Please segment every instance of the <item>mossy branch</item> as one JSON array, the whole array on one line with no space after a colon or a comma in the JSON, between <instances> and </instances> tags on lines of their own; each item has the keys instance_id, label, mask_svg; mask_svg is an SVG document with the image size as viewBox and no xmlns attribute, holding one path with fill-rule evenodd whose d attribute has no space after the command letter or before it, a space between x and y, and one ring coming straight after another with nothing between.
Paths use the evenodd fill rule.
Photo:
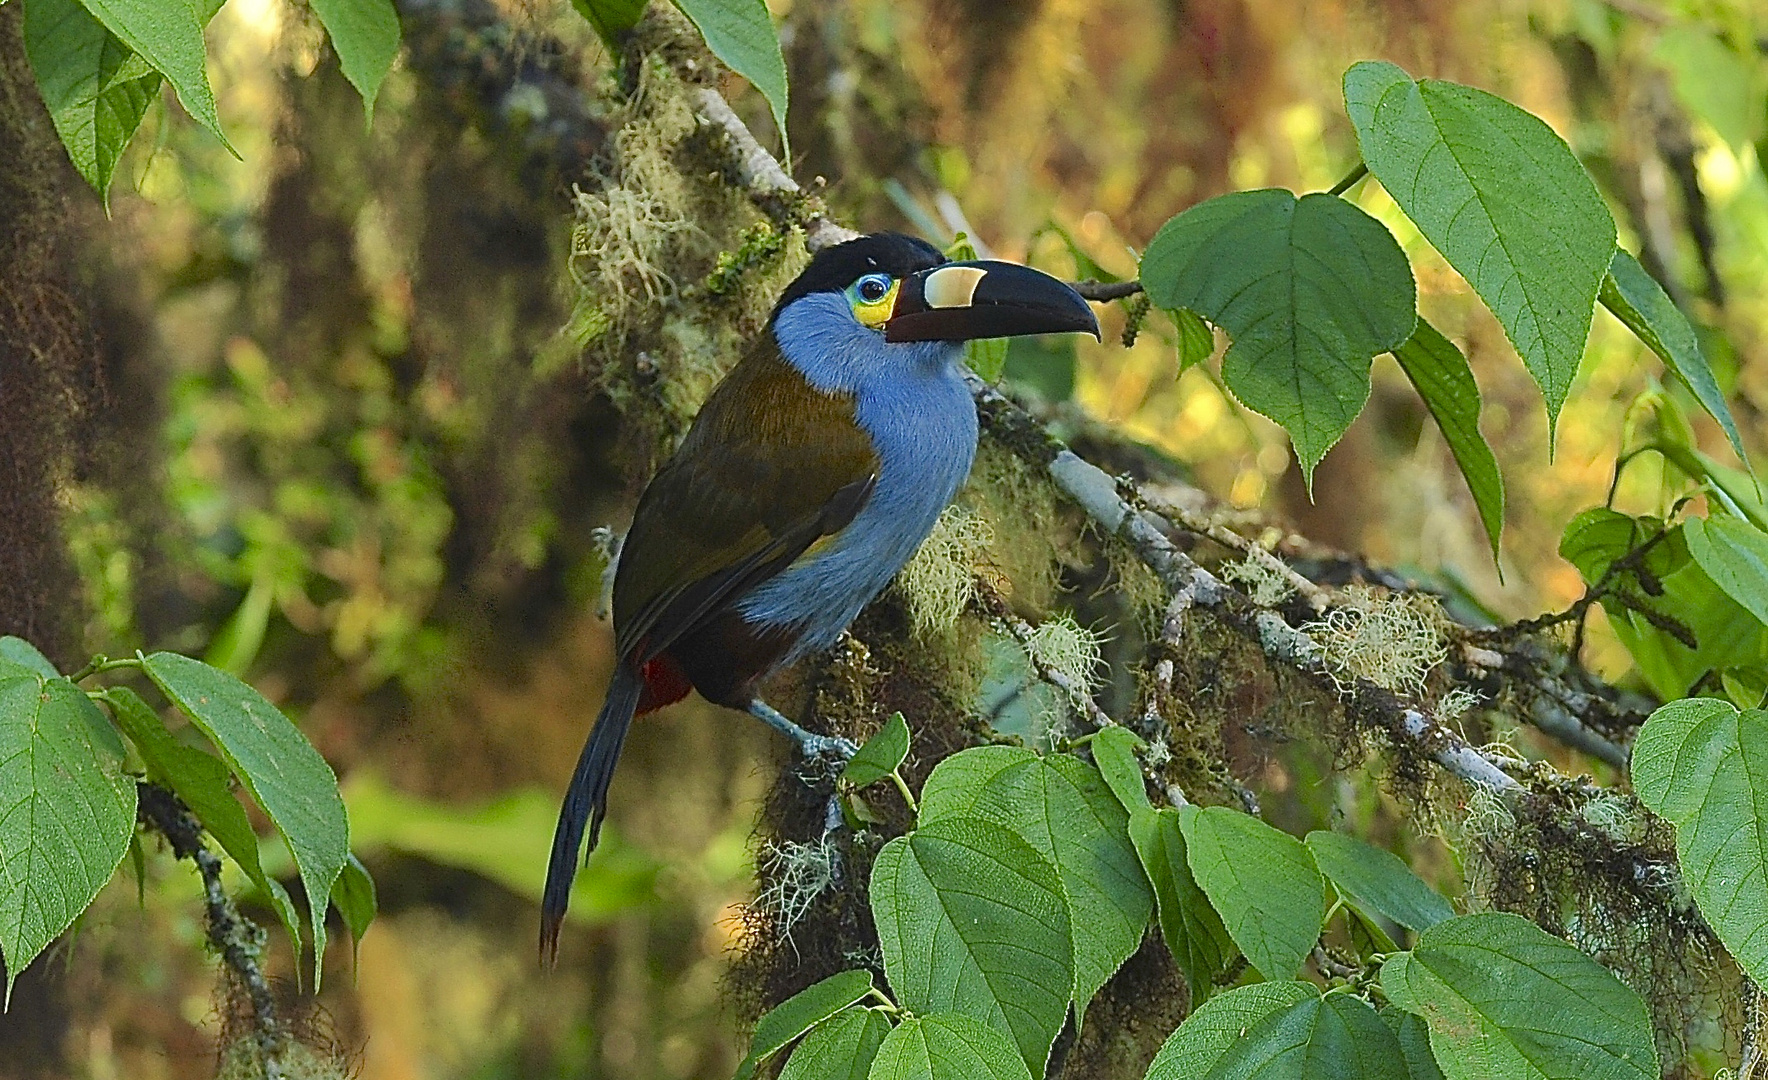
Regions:
<instances>
[{"instance_id":1,"label":"mossy branch","mask_svg":"<svg viewBox=\"0 0 1768 1080\"><path fill-rule=\"evenodd\" d=\"M278 1016L274 994L262 967L265 932L239 912L222 885L222 862L204 843L202 826L179 798L166 789L145 781L138 783L138 817L142 824L164 836L177 857L191 859L199 870L204 886L206 932L209 943L217 950L231 974L245 990L252 1007L252 1029L267 1080L283 1080L287 1074L282 1062L289 1038Z\"/></svg>"}]
</instances>

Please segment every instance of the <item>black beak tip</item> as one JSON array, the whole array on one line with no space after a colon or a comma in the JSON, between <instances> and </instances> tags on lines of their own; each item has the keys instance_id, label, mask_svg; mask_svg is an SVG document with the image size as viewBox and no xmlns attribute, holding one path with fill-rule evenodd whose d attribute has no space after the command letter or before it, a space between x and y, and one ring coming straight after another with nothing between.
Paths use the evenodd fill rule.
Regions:
<instances>
[{"instance_id":1,"label":"black beak tip","mask_svg":"<svg viewBox=\"0 0 1768 1080\"><path fill-rule=\"evenodd\" d=\"M1080 328L1081 332L1089 333L1096 341L1103 342L1102 332L1096 315L1088 304L1086 309L1087 313L1087 325ZM1083 297L1082 303L1086 303Z\"/></svg>"}]
</instances>

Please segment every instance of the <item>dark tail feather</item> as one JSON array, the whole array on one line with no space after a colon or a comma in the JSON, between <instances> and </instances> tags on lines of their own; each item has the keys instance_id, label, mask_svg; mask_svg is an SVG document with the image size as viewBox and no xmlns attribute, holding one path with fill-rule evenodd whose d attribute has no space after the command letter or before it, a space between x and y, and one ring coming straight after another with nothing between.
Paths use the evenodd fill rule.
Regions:
<instances>
[{"instance_id":1,"label":"dark tail feather","mask_svg":"<svg viewBox=\"0 0 1768 1080\"><path fill-rule=\"evenodd\" d=\"M603 707L581 753L559 814L543 895L539 953L548 965L556 959L558 933L567 909L586 823L589 831L588 851L594 851L606 809L607 793L625 737L639 702L644 683L640 673L618 662Z\"/></svg>"}]
</instances>

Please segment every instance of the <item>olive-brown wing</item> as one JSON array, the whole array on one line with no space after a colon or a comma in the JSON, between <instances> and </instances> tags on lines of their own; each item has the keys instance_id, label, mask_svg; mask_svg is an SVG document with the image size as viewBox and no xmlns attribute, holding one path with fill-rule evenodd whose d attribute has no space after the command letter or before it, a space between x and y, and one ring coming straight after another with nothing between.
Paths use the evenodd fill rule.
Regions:
<instances>
[{"instance_id":1,"label":"olive-brown wing","mask_svg":"<svg viewBox=\"0 0 1768 1080\"><path fill-rule=\"evenodd\" d=\"M856 421L852 396L821 393L780 356L769 332L713 392L674 457L655 476L642 495L620 557L613 598L617 646L620 656L643 663L796 559L817 540L845 528L869 496L879 468L875 447Z\"/></svg>"}]
</instances>

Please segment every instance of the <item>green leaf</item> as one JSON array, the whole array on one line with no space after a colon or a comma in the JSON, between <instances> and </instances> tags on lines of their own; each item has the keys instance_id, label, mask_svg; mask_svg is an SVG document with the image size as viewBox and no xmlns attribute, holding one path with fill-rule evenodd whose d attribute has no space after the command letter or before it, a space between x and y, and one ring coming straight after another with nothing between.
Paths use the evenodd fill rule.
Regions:
<instances>
[{"instance_id":1,"label":"green leaf","mask_svg":"<svg viewBox=\"0 0 1768 1080\"><path fill-rule=\"evenodd\" d=\"M89 906L126 855L136 819L136 785L123 769L124 750L110 724L82 690L62 677L46 678L11 667L0 673L0 958L4 958L7 981L3 1001L9 1001L13 981L49 943Z\"/></svg>"},{"instance_id":2,"label":"green leaf","mask_svg":"<svg viewBox=\"0 0 1768 1080\"><path fill-rule=\"evenodd\" d=\"M1396 1035L1411 1080L1445 1080L1429 1044L1429 1028L1421 1017L1398 1008L1386 1007L1378 1013Z\"/></svg>"},{"instance_id":3,"label":"green leaf","mask_svg":"<svg viewBox=\"0 0 1768 1080\"><path fill-rule=\"evenodd\" d=\"M1368 1003L1344 992L1303 1001L1265 1019L1229 1050L1208 1074L1193 1072L1194 1076L1257 1077L1261 1080L1410 1080L1405 1059L1397 1038Z\"/></svg>"},{"instance_id":4,"label":"green leaf","mask_svg":"<svg viewBox=\"0 0 1768 1080\"><path fill-rule=\"evenodd\" d=\"M326 935L325 912L332 887L350 854L348 818L331 767L286 716L248 684L199 661L168 652L147 655L143 667L151 681L207 735L288 844L308 900L310 930L314 947L314 989L319 988Z\"/></svg>"},{"instance_id":5,"label":"green leaf","mask_svg":"<svg viewBox=\"0 0 1768 1080\"><path fill-rule=\"evenodd\" d=\"M1675 94L1690 111L1710 125L1722 140L1737 149L1760 139L1768 103L1765 99L1765 80L1758 65L1697 23L1672 24L1663 32L1652 55L1670 71Z\"/></svg>"},{"instance_id":6,"label":"green leaf","mask_svg":"<svg viewBox=\"0 0 1768 1080\"><path fill-rule=\"evenodd\" d=\"M1616 248L1598 295L1603 305L1656 354L1685 382L1705 410L1720 424L1738 458L1747 464L1748 460L1736 423L1690 322L1659 285L1629 252Z\"/></svg>"},{"instance_id":7,"label":"green leaf","mask_svg":"<svg viewBox=\"0 0 1768 1080\"><path fill-rule=\"evenodd\" d=\"M1002 379L1018 388L1032 390L1047 403L1060 403L1071 399L1075 388L1077 351L1072 335L1035 335L1009 339Z\"/></svg>"},{"instance_id":8,"label":"green leaf","mask_svg":"<svg viewBox=\"0 0 1768 1080\"><path fill-rule=\"evenodd\" d=\"M797 1045L780 1073L780 1080L866 1080L880 1046L891 1029L891 1024L881 1012L875 1009L850 1007L814 1027Z\"/></svg>"},{"instance_id":9,"label":"green leaf","mask_svg":"<svg viewBox=\"0 0 1768 1080\"><path fill-rule=\"evenodd\" d=\"M1299 971L1321 934L1327 907L1327 888L1305 844L1249 815L1222 807L1187 807L1180 812L1188 863L1196 880L1222 919L1229 934L1259 973L1272 980L1290 979Z\"/></svg>"},{"instance_id":10,"label":"green leaf","mask_svg":"<svg viewBox=\"0 0 1768 1080\"><path fill-rule=\"evenodd\" d=\"M1392 353L1432 415L1468 485L1488 537L1494 560L1498 557L1503 524L1504 490L1499 466L1490 447L1478 428L1481 405L1480 391L1462 351L1420 316L1411 337Z\"/></svg>"},{"instance_id":11,"label":"green leaf","mask_svg":"<svg viewBox=\"0 0 1768 1080\"><path fill-rule=\"evenodd\" d=\"M1706 697L1674 701L1655 711L1640 731L1630 763L1634 785L1642 802L1677 826L1677 853L1684 880L1708 923L1752 979L1768 978L1768 713L1758 709L1740 711L1727 702Z\"/></svg>"},{"instance_id":12,"label":"green leaf","mask_svg":"<svg viewBox=\"0 0 1768 1080\"><path fill-rule=\"evenodd\" d=\"M53 664L31 643L15 636L0 636L0 660L10 661L46 678L55 678L59 673Z\"/></svg>"},{"instance_id":13,"label":"green leaf","mask_svg":"<svg viewBox=\"0 0 1768 1080\"><path fill-rule=\"evenodd\" d=\"M1392 957L1381 969L1380 984L1392 1003L1424 1018L1429 1028L1431 1049L1447 1080L1658 1080L1659 1070L1649 1013L1638 995L1590 957L1518 916L1497 911L1450 919L1422 933L1415 950Z\"/></svg>"},{"instance_id":14,"label":"green leaf","mask_svg":"<svg viewBox=\"0 0 1768 1080\"><path fill-rule=\"evenodd\" d=\"M378 901L375 883L367 869L355 855L350 855L332 889L330 900L337 909L352 937L353 944L359 947L362 937L377 915Z\"/></svg>"},{"instance_id":15,"label":"green leaf","mask_svg":"<svg viewBox=\"0 0 1768 1080\"><path fill-rule=\"evenodd\" d=\"M1188 982L1193 1009L1214 993L1216 978L1225 972L1239 952L1220 917L1194 879L1186 858L1186 846L1177 809L1140 807L1131 812L1129 834L1155 891L1160 926L1168 948Z\"/></svg>"},{"instance_id":16,"label":"green leaf","mask_svg":"<svg viewBox=\"0 0 1768 1080\"><path fill-rule=\"evenodd\" d=\"M1153 896L1127 832L1127 815L1097 770L1069 754L1038 755L1016 747L978 747L942 761L923 786L920 819L923 823L960 815L980 817L1011 828L1057 870L1073 936L1074 1000L1080 1013L1102 985L1139 946L1152 910Z\"/></svg>"},{"instance_id":17,"label":"green leaf","mask_svg":"<svg viewBox=\"0 0 1768 1080\"><path fill-rule=\"evenodd\" d=\"M782 1002L760 1018L752 1035L750 1052L737 1069L736 1080L745 1080L753 1075L760 1064L812 1028L866 997L873 989L871 972L857 969L841 972L815 983Z\"/></svg>"},{"instance_id":18,"label":"green leaf","mask_svg":"<svg viewBox=\"0 0 1768 1080\"><path fill-rule=\"evenodd\" d=\"M367 119L371 124L377 92L398 54L401 38L398 16L390 0L310 0L311 7L324 27L338 56L342 72L362 98Z\"/></svg>"},{"instance_id":19,"label":"green leaf","mask_svg":"<svg viewBox=\"0 0 1768 1080\"><path fill-rule=\"evenodd\" d=\"M1580 512L1566 525L1558 549L1560 556L1577 568L1588 584L1594 584L1605 575L1610 565L1643 542L1634 518L1605 507L1597 507Z\"/></svg>"},{"instance_id":20,"label":"green leaf","mask_svg":"<svg viewBox=\"0 0 1768 1080\"><path fill-rule=\"evenodd\" d=\"M622 35L633 27L643 15L647 0L572 0L572 6L589 22L603 42L611 49L619 50Z\"/></svg>"},{"instance_id":21,"label":"green leaf","mask_svg":"<svg viewBox=\"0 0 1768 1080\"><path fill-rule=\"evenodd\" d=\"M965 343L965 362L977 375L990 384L998 383L1004 374L1011 342L1004 338L971 339Z\"/></svg>"},{"instance_id":22,"label":"green leaf","mask_svg":"<svg viewBox=\"0 0 1768 1080\"><path fill-rule=\"evenodd\" d=\"M1182 375L1187 370L1208 359L1214 352L1215 343L1213 331L1200 315L1187 308L1180 308L1169 312L1178 333L1178 373Z\"/></svg>"},{"instance_id":23,"label":"green leaf","mask_svg":"<svg viewBox=\"0 0 1768 1080\"><path fill-rule=\"evenodd\" d=\"M841 780L854 787L864 787L883 779L896 770L906 758L910 745L910 733L902 714L896 711L885 723L881 730L865 743L844 768Z\"/></svg>"},{"instance_id":24,"label":"green leaf","mask_svg":"<svg viewBox=\"0 0 1768 1080\"><path fill-rule=\"evenodd\" d=\"M161 0L83 0L84 6L107 29L169 81L186 111L237 157L220 126L215 101L206 75L203 30L195 5Z\"/></svg>"},{"instance_id":25,"label":"green leaf","mask_svg":"<svg viewBox=\"0 0 1768 1080\"><path fill-rule=\"evenodd\" d=\"M1201 203L1167 221L1141 259L1141 278L1152 302L1165 309L1188 308L1224 329L1232 340L1221 369L1226 383L1244 403L1287 428L1309 483L1313 468L1360 412L1370 392L1370 365L1375 354L1397 348L1411 335L1415 322L1415 287L1408 261L1387 229L1356 206L1332 196L1268 189L1227 194Z\"/></svg>"},{"instance_id":26,"label":"green leaf","mask_svg":"<svg viewBox=\"0 0 1768 1080\"><path fill-rule=\"evenodd\" d=\"M1543 392L1552 429L1579 367L1600 286L1615 247L1616 226L1595 185L1565 142L1538 118L1500 98L1468 86L1428 79L1414 82L1402 69L1384 61L1352 65L1344 77L1344 96L1365 164L1409 218L1491 309Z\"/></svg>"},{"instance_id":27,"label":"green leaf","mask_svg":"<svg viewBox=\"0 0 1768 1080\"><path fill-rule=\"evenodd\" d=\"M1308 983L1285 981L1255 983L1227 991L1196 1008L1169 1037L1151 1063L1145 1080L1178 1080L1190 1077L1212 1077L1217 1071L1216 1067L1233 1048L1269 1019L1295 1007L1319 999L1319 991Z\"/></svg>"},{"instance_id":28,"label":"green leaf","mask_svg":"<svg viewBox=\"0 0 1768 1080\"><path fill-rule=\"evenodd\" d=\"M1136 755L1146 744L1129 729L1121 726L1110 726L1102 729L1095 734L1090 745L1094 760L1104 780L1125 810L1132 813L1141 808L1151 808L1140 763Z\"/></svg>"},{"instance_id":29,"label":"green leaf","mask_svg":"<svg viewBox=\"0 0 1768 1080\"><path fill-rule=\"evenodd\" d=\"M1711 580L1728 596L1764 623L1768 625L1768 536L1746 522L1725 516L1714 516L1706 519L1690 518L1684 522L1682 531L1690 555Z\"/></svg>"},{"instance_id":30,"label":"green leaf","mask_svg":"<svg viewBox=\"0 0 1768 1080\"><path fill-rule=\"evenodd\" d=\"M869 1073L870 1080L1031 1080L1031 1073L1011 1043L1000 1031L967 1015L945 1012L906 1019L884 1038Z\"/></svg>"},{"instance_id":31,"label":"green leaf","mask_svg":"<svg viewBox=\"0 0 1768 1080\"><path fill-rule=\"evenodd\" d=\"M1371 914L1378 914L1412 930L1421 931L1455 916L1449 902L1420 878L1403 861L1390 852L1346 835L1323 830L1309 833L1305 842L1320 870L1348 901Z\"/></svg>"},{"instance_id":32,"label":"green leaf","mask_svg":"<svg viewBox=\"0 0 1768 1080\"><path fill-rule=\"evenodd\" d=\"M146 66L127 46L75 0L34 0L24 8L24 45L53 124L77 170L100 195L108 210L108 192L117 161L159 89L162 77L150 68L137 78L118 78L122 72Z\"/></svg>"},{"instance_id":33,"label":"green leaf","mask_svg":"<svg viewBox=\"0 0 1768 1080\"><path fill-rule=\"evenodd\" d=\"M430 800L397 791L370 769L354 770L342 789L350 820L352 849L362 855L383 849L428 860L434 864L469 870L537 903L541 899L558 799L555 792L537 787L518 788L486 803L461 805ZM654 900L659 863L606 828L601 841L574 882L567 919L582 925L602 922Z\"/></svg>"},{"instance_id":34,"label":"green leaf","mask_svg":"<svg viewBox=\"0 0 1768 1080\"><path fill-rule=\"evenodd\" d=\"M902 1007L921 1014L953 1009L983 1019L1011 1037L1025 1063L1041 1076L1053 1039L1065 1022L1074 983L1074 965L1067 908L1056 868L1014 832L992 822L965 816L932 822L885 845L874 864L870 885L871 905L889 981Z\"/></svg>"},{"instance_id":35,"label":"green leaf","mask_svg":"<svg viewBox=\"0 0 1768 1080\"><path fill-rule=\"evenodd\" d=\"M764 0L676 0L677 5L695 25L715 56L732 71L749 81L767 102L786 149L783 158L789 161L791 156L786 134L786 117L788 101L787 74L779 39Z\"/></svg>"},{"instance_id":36,"label":"green leaf","mask_svg":"<svg viewBox=\"0 0 1768 1080\"><path fill-rule=\"evenodd\" d=\"M269 896L298 956L301 942L300 916L286 891L261 866L259 840L232 788L230 771L226 764L202 750L179 743L166 728L158 714L133 690L121 686L109 688L103 693L118 727L139 752L150 780L173 791L250 880Z\"/></svg>"}]
</instances>

